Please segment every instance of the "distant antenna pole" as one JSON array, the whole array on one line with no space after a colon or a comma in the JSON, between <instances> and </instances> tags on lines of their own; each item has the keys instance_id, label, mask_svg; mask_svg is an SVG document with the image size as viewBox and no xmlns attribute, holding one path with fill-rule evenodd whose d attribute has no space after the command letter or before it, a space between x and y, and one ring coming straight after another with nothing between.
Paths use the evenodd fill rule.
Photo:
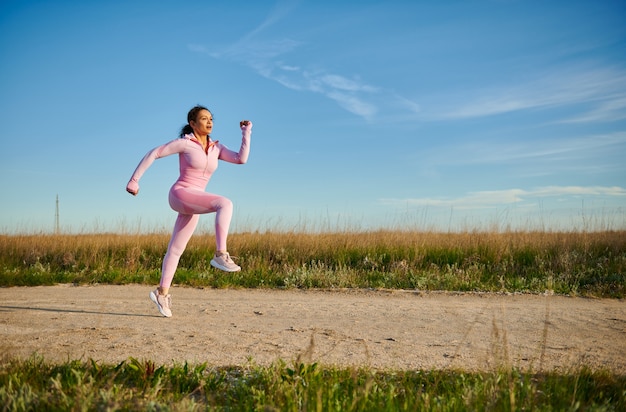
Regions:
<instances>
[{"instance_id":1,"label":"distant antenna pole","mask_svg":"<svg viewBox=\"0 0 626 412\"><path fill-rule=\"evenodd\" d=\"M57 193L56 197L56 201L55 218L55 233L58 234L60 233L59 212L59 198Z\"/></svg>"}]
</instances>

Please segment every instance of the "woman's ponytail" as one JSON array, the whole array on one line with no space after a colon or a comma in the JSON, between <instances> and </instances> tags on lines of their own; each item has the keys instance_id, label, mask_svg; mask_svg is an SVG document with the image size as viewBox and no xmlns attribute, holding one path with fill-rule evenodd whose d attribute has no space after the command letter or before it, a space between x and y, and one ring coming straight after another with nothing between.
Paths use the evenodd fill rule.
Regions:
<instances>
[{"instance_id":1,"label":"woman's ponytail","mask_svg":"<svg viewBox=\"0 0 626 412\"><path fill-rule=\"evenodd\" d=\"M185 135L194 133L192 127L188 124L187 124L183 126L180 132L180 137L182 137Z\"/></svg>"}]
</instances>

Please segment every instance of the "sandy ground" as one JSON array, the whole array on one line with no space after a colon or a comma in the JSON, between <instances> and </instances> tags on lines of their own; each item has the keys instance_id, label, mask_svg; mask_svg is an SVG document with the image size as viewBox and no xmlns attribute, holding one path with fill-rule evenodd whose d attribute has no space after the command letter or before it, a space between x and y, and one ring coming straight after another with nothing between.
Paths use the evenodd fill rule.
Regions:
<instances>
[{"instance_id":1,"label":"sandy ground","mask_svg":"<svg viewBox=\"0 0 626 412\"><path fill-rule=\"evenodd\" d=\"M213 366L242 365L269 365L281 359L289 363L295 360L338 366L360 366L378 369L421 369L444 368L471 370L492 370L506 365L534 371L574 371L583 366L626 374L626 300L573 298L564 296L432 293L410 291L316 290L224 290L177 287L172 288L174 317L162 318L148 297L150 287L137 285L119 286L82 286L60 285L51 287L0 288L0 348L4 358L25 358L36 352L54 363L78 359L117 363L132 357L161 364L204 363Z\"/></svg>"}]
</instances>

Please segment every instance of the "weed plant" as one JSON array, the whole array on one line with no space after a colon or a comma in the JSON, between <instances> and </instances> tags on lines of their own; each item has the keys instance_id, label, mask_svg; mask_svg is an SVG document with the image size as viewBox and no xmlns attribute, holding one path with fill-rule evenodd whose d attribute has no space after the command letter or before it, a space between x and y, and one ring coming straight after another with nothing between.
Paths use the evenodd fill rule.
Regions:
<instances>
[{"instance_id":1,"label":"weed plant","mask_svg":"<svg viewBox=\"0 0 626 412\"><path fill-rule=\"evenodd\" d=\"M257 366L213 368L203 364L156 365L152 362L131 358L117 365L102 364L94 361L69 361L61 365L47 363L42 358L34 356L29 359L5 361L0 368L0 402L3 411L52 410L100 410L187 411L202 410L225 411L401 411L411 410L442 411L465 411L469 410L498 411L534 410L539 411L626 411L626 377L583 369L566 375L549 373L537 374L508 370L488 372L470 372L447 370L393 372L351 368L341 369L296 361L289 365L281 361L266 367Z\"/></svg>"},{"instance_id":2,"label":"weed plant","mask_svg":"<svg viewBox=\"0 0 626 412\"><path fill-rule=\"evenodd\" d=\"M377 231L371 232L309 233L240 233L229 236L229 249L244 270L235 274L224 274L210 267L209 262L215 252L212 234L198 234L193 237L181 259L175 280L180 285L203 287L288 288L371 288L542 293L548 291L560 294L621 298L626 297L626 231L552 233L548 232L516 232L498 233L478 232L456 233ZM169 234L155 234L7 235L0 236L0 286L30 286L63 283L88 284L155 284L159 281L161 264L169 239Z\"/></svg>"}]
</instances>

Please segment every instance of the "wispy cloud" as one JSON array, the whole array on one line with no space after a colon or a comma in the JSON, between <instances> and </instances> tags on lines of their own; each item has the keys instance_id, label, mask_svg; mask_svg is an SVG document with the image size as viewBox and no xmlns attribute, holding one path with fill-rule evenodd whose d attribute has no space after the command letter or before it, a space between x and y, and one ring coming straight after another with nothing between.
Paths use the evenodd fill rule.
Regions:
<instances>
[{"instance_id":1,"label":"wispy cloud","mask_svg":"<svg viewBox=\"0 0 626 412\"><path fill-rule=\"evenodd\" d=\"M395 206L439 207L461 209L480 209L501 207L516 204L520 204L542 198L552 197L569 198L591 197L598 198L618 198L626 200L626 189L618 186L609 187L601 186L546 186L530 190L514 189L472 192L457 198L387 198L379 199L380 204Z\"/></svg>"},{"instance_id":2,"label":"wispy cloud","mask_svg":"<svg viewBox=\"0 0 626 412\"><path fill-rule=\"evenodd\" d=\"M320 94L334 101L349 112L369 120L379 112L379 106L373 102L385 97L385 91L362 81L356 77L351 78L337 74L316 70L312 71L304 69L298 66L285 64L281 62L275 62L268 60L256 62L252 67L262 76L277 82L290 89L298 91L303 91Z\"/></svg>"},{"instance_id":3,"label":"wispy cloud","mask_svg":"<svg viewBox=\"0 0 626 412\"><path fill-rule=\"evenodd\" d=\"M552 162L558 160L573 162L580 159L585 159L590 160L590 156L596 155L598 157L626 150L626 132L615 132L617 133L601 134L579 137L574 137L562 139L547 139L544 141L530 141L526 142L522 145L518 144L507 148L503 147L496 147L496 151L490 154L492 162L509 162L518 160L541 159Z\"/></svg>"},{"instance_id":4,"label":"wispy cloud","mask_svg":"<svg viewBox=\"0 0 626 412\"><path fill-rule=\"evenodd\" d=\"M369 84L355 75L348 76L327 71L318 67L312 68L286 62L288 54L297 50L303 43L289 38L271 39L263 38L265 31L289 15L295 4L284 2L278 4L261 24L234 43L220 49L211 49L199 44L187 45L190 51L209 55L214 58L234 61L248 66L261 76L274 81L291 90L320 94L333 101L347 111L368 120L379 114L381 105L406 108L410 114L420 110L418 104L382 88Z\"/></svg>"},{"instance_id":5,"label":"wispy cloud","mask_svg":"<svg viewBox=\"0 0 626 412\"><path fill-rule=\"evenodd\" d=\"M626 119L626 95L622 97L618 97L601 102L596 105L596 107L575 116L562 120L562 123L580 123L606 121L616 121Z\"/></svg>"},{"instance_id":6,"label":"wispy cloud","mask_svg":"<svg viewBox=\"0 0 626 412\"><path fill-rule=\"evenodd\" d=\"M441 120L477 118L524 110L547 109L566 106L572 108L574 114L570 114L560 122L614 121L626 118L626 71L619 68L603 68L576 67L556 69L531 81L513 86L507 85L500 88L494 87L481 90L468 99L450 96L450 101L457 102L465 100L467 102L446 108L442 107L430 114L433 120ZM463 91L471 96L471 91Z\"/></svg>"},{"instance_id":7,"label":"wispy cloud","mask_svg":"<svg viewBox=\"0 0 626 412\"><path fill-rule=\"evenodd\" d=\"M445 147L439 146L421 154L426 159L425 164L438 167L444 165L498 165L515 166L528 170L532 173L547 174L572 170L578 174L612 172L618 169L623 169L623 162L620 154L626 155L626 132L611 133L567 138L550 138L516 139L511 139L494 141L490 139L479 140Z\"/></svg>"}]
</instances>

